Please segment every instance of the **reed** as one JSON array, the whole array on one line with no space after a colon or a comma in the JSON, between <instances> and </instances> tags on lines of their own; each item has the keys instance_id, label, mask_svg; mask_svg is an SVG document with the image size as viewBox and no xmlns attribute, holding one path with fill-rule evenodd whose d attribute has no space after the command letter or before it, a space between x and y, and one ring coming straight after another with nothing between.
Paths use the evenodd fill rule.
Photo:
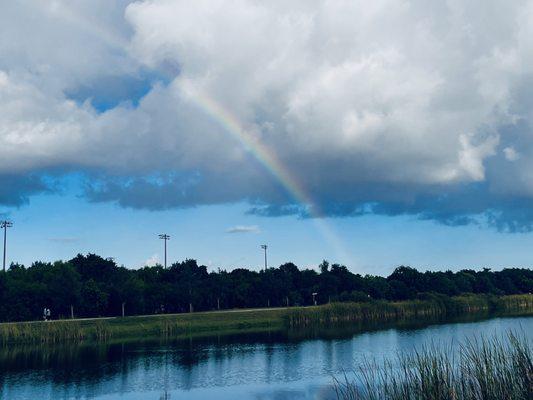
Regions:
<instances>
[{"instance_id":1,"label":"reed","mask_svg":"<svg viewBox=\"0 0 533 400\"><path fill-rule=\"evenodd\" d=\"M214 333L220 334L254 330L275 329L282 329L284 308L275 310L248 310L217 312L204 312L200 313L116 318L89 319L72 321L67 320L40 322L0 323L0 344L15 343L54 343L78 341L91 341L104 342L113 339L122 339L156 337L166 338Z\"/></svg>"},{"instance_id":2,"label":"reed","mask_svg":"<svg viewBox=\"0 0 533 400\"><path fill-rule=\"evenodd\" d=\"M457 316L462 314L497 311L504 312L509 312L526 310L533 311L533 295L521 295L500 297L480 295L472 295L456 297L438 296L432 295L426 300L418 300L399 302L390 302L378 301L363 303L334 303L323 306L293 309L284 316L286 325L293 328L317 325L323 325L350 322L373 321L386 321L406 319L419 319L433 317Z\"/></svg>"},{"instance_id":3,"label":"reed","mask_svg":"<svg viewBox=\"0 0 533 400\"><path fill-rule=\"evenodd\" d=\"M78 341L86 338L87 332L81 326L80 322L62 321L58 321L54 323L37 323L33 322L13 323L0 324L0 341L4 343L17 342L45 342L56 343L70 341Z\"/></svg>"},{"instance_id":4,"label":"reed","mask_svg":"<svg viewBox=\"0 0 533 400\"><path fill-rule=\"evenodd\" d=\"M462 315L490 311L513 312L533 312L533 295L496 297L484 296L466 296L455 298L432 295L429 299L392 303L379 301L363 303L334 303L322 306L269 309L255 309L183 314L91 319L70 321L66 320L43 322L0 323L0 343L53 343L79 341L103 341L123 339L153 337L175 337L197 335L232 333L257 330L261 331L311 327L327 327L334 323L375 322L385 322L403 320L432 320L438 317Z\"/></svg>"},{"instance_id":5,"label":"reed","mask_svg":"<svg viewBox=\"0 0 533 400\"><path fill-rule=\"evenodd\" d=\"M335 386L338 400L531 400L533 396L533 354L531 344L525 336L509 333L507 338L496 337L467 340L461 344L457 353L453 352L450 346L429 346L413 353L399 355L396 360L386 360L380 363L375 361L362 363L351 382L346 376L344 381L336 381Z\"/></svg>"}]
</instances>

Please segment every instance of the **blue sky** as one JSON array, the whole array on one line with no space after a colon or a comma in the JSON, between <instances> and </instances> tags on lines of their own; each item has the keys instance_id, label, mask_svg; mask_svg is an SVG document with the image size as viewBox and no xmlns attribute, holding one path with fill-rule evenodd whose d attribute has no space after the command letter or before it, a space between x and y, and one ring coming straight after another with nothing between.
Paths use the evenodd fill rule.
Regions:
<instances>
[{"instance_id":1,"label":"blue sky","mask_svg":"<svg viewBox=\"0 0 533 400\"><path fill-rule=\"evenodd\" d=\"M251 0L145 1L39 1L5 3L0 22L0 214L16 223L9 233L9 258L27 264L36 259L67 259L79 252L95 252L132 268L163 259L158 233L170 233L169 252L171 261L191 257L213 268L257 267L263 262L259 245L267 242L272 266L291 260L302 266L315 266L323 259L344 263L356 272L385 274L401 263L425 269L527 266L533 221L533 105L531 67L533 60L533 2L524 0L502 8L499 1L448 2L437 5L420 0L364 2L282 1L262 3Z\"/></svg>"},{"instance_id":2,"label":"blue sky","mask_svg":"<svg viewBox=\"0 0 533 400\"><path fill-rule=\"evenodd\" d=\"M348 255L339 253L325 239L310 219L300 219L294 216L270 218L246 214L247 204L206 206L189 209L156 211L127 209L110 203L91 203L80 197L71 180L68 190L61 194L39 195L31 198L31 204L10 210L10 217L16 224L9 231L9 259L28 264L37 259L48 260L67 259L78 253L94 252L105 257L115 257L117 263L136 269L148 262L163 261L163 242L156 237L164 231L172 236L168 244L169 262L193 257L211 269L245 267L256 269L263 265L263 254L259 244L267 243L269 247L269 265L276 266L290 260L303 267L315 267L323 259L345 263L351 270L364 274L389 274L397 265L412 265L421 269L498 268L513 266L529 266L531 233L501 233L494 230L470 225L458 227L447 226L430 221L421 221L411 216L365 216L353 218L328 218L327 222L336 232ZM250 231L230 233L232 227Z\"/></svg>"}]
</instances>

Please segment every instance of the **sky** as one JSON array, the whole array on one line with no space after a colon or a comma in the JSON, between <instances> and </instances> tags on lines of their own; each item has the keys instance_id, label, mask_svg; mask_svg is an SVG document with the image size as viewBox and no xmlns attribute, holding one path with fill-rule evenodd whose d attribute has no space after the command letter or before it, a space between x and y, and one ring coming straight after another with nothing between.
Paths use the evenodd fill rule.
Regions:
<instances>
[{"instance_id":1,"label":"sky","mask_svg":"<svg viewBox=\"0 0 533 400\"><path fill-rule=\"evenodd\" d=\"M533 1L453 0L438 3L419 0L334 1L178 0L110 1L50 0L0 1L0 217L14 222L8 233L8 259L29 265L35 260L69 259L78 253L94 252L133 269L163 261L161 233L169 233L169 261L194 258L211 268L262 267L261 244L269 244L269 265L292 261L303 267L315 267L324 259L345 264L356 273L388 274L400 264L426 269L529 267L533 224Z\"/></svg>"}]
</instances>

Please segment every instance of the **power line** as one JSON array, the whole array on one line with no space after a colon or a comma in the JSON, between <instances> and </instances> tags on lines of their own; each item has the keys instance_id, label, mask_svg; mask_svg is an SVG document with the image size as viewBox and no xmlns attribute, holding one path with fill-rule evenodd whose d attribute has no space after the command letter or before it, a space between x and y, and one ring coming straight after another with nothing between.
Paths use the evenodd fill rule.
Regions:
<instances>
[{"instance_id":1,"label":"power line","mask_svg":"<svg viewBox=\"0 0 533 400\"><path fill-rule=\"evenodd\" d=\"M0 223L0 228L4 228L4 239L3 258L3 270L5 273L6 269L6 256L7 232L7 228L12 227L13 223L9 221L5 220L1 222Z\"/></svg>"},{"instance_id":2,"label":"power line","mask_svg":"<svg viewBox=\"0 0 533 400\"><path fill-rule=\"evenodd\" d=\"M166 270L167 266L167 242L170 238L170 236L166 234L160 234L159 237L160 239L164 240L164 267Z\"/></svg>"}]
</instances>

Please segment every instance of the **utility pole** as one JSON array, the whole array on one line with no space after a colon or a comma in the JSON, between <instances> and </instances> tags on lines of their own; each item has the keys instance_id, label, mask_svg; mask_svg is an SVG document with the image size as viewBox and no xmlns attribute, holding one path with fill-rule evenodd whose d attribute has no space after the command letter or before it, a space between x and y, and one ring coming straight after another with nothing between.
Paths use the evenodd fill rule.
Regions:
<instances>
[{"instance_id":1,"label":"utility pole","mask_svg":"<svg viewBox=\"0 0 533 400\"><path fill-rule=\"evenodd\" d=\"M261 247L264 251L264 265L265 271L266 271L268 267L267 262L267 250L268 246L265 244L261 245Z\"/></svg>"},{"instance_id":2,"label":"utility pole","mask_svg":"<svg viewBox=\"0 0 533 400\"><path fill-rule=\"evenodd\" d=\"M170 236L166 234L160 234L159 237L160 239L164 240L164 267L166 270L167 266L167 242L170 238Z\"/></svg>"},{"instance_id":3,"label":"utility pole","mask_svg":"<svg viewBox=\"0 0 533 400\"><path fill-rule=\"evenodd\" d=\"M3 252L3 271L6 272L6 246L7 228L8 228L13 226L12 222L5 220L1 222L0 223L0 228L3 228L4 230L4 243Z\"/></svg>"}]
</instances>

